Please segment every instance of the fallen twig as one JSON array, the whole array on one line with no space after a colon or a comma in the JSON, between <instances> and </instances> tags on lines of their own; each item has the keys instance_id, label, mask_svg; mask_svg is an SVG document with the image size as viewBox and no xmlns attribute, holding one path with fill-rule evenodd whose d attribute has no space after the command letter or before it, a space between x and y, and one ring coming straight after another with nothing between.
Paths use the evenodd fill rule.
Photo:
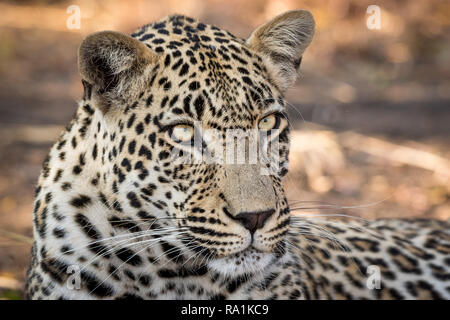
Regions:
<instances>
[{"instance_id":1,"label":"fallen twig","mask_svg":"<svg viewBox=\"0 0 450 320\"><path fill-rule=\"evenodd\" d=\"M338 134L340 143L346 148L364 152L371 155L389 160L393 162L417 167L434 172L438 176L446 180L450 178L450 161L433 153L410 147L396 144L376 138L367 136L352 132L346 132Z\"/></svg>"},{"instance_id":2,"label":"fallen twig","mask_svg":"<svg viewBox=\"0 0 450 320\"><path fill-rule=\"evenodd\" d=\"M28 244L32 244L33 243L33 239L30 237L20 234L13 232L0 229L0 237L3 237L8 239L11 240L17 241Z\"/></svg>"}]
</instances>

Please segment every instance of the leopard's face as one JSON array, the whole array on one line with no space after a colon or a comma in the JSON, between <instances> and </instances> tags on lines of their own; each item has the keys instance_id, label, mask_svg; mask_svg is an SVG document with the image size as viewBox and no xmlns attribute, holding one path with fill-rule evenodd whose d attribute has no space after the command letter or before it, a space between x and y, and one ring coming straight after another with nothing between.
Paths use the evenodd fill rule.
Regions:
<instances>
[{"instance_id":1,"label":"leopard's face","mask_svg":"<svg viewBox=\"0 0 450 320\"><path fill-rule=\"evenodd\" d=\"M284 113L283 92L292 84L303 53L311 40L314 30L314 21L308 12L299 10L285 13L261 26L245 41L219 29L182 16L169 17L139 30L130 37L116 32L100 32L85 38L79 50L79 67L86 93L75 117L53 147L45 161L36 192L34 212L34 243L26 290L29 297L62 299L111 298L217 299L222 298L268 299L439 298L448 296L449 227L447 222L383 220L378 222L354 221L350 224L295 217L291 221L281 181L287 170L289 146L289 128ZM381 290L373 290L365 286L370 269L382 275ZM80 266L80 288L73 290L74 271Z\"/></svg>"},{"instance_id":2,"label":"leopard's face","mask_svg":"<svg viewBox=\"0 0 450 320\"><path fill-rule=\"evenodd\" d=\"M271 64L282 61L284 52L270 56L261 47L262 36L256 33L246 42L218 29L181 16L175 16L138 30L132 38L112 32L94 34L86 39L80 49L80 71L84 78L87 96L97 107L95 118L98 123L98 148L102 148L104 167L103 181L106 197L117 199L116 204L123 204L119 209L139 219L153 229L164 228L172 230L178 247L172 260L192 264L208 264L213 270L227 275L260 271L284 252L284 238L289 226L289 212L281 181L288 168L289 132L282 95L287 81L293 81L292 74L282 77L283 73L296 71L301 54L295 53L294 61L285 61L276 71ZM92 56L103 52L107 53L93 60ZM300 18L309 19L313 18L302 13ZM114 50L122 50L111 55Z\"/></svg>"},{"instance_id":3,"label":"leopard's face","mask_svg":"<svg viewBox=\"0 0 450 320\"><path fill-rule=\"evenodd\" d=\"M138 106L127 115L123 133L131 138L142 130L142 137L136 141L135 153L127 156L131 168L130 175L135 178L124 185L123 192L128 194L132 190L142 202L144 210L155 211L151 203L157 201L172 218L168 220L183 231L183 246L190 249L191 263L203 263L207 259L216 270L232 271L263 268L282 248L283 239L289 224L289 216L281 181L286 170L288 159L288 128L280 93L263 75L264 65L254 57L248 73L242 75L237 69L241 66L234 64L231 70L223 68L224 61L217 62L216 67L221 73L221 77L212 76L191 65L187 74L197 74L196 79L179 77L179 71L169 67L161 69L155 78L156 83L168 78L158 89L145 93ZM270 153L263 159L256 159L252 165L248 157L240 165L226 157L231 147L238 154L238 141L226 140L234 134L244 134L250 141L254 134L258 135L257 147L278 141L279 154ZM223 159L207 158L213 150L222 153ZM150 122L145 120L147 108L156 113ZM144 168L155 173L139 179ZM220 87L224 77L227 81L226 85L236 83L233 87ZM176 92L163 90L165 85L176 87ZM242 77L252 78L255 85L248 85ZM119 156L115 162L120 169L123 159ZM151 94L153 102L147 107L146 102ZM205 65L214 62L205 55ZM271 165L271 171L265 172L266 164ZM149 150L152 154L151 160L146 152L140 150ZM264 128L270 130L270 135L265 134ZM273 127L263 127L267 123ZM248 150L248 154L257 150ZM215 52L205 49L207 53ZM133 125L129 125L134 117Z\"/></svg>"}]
</instances>

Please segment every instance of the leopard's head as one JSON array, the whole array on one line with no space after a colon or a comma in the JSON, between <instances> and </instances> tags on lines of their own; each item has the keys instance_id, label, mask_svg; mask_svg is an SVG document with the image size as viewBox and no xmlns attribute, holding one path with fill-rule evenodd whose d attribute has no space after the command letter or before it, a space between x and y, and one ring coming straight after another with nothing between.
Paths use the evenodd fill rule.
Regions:
<instances>
[{"instance_id":1,"label":"leopard's head","mask_svg":"<svg viewBox=\"0 0 450 320\"><path fill-rule=\"evenodd\" d=\"M284 91L294 83L303 53L311 41L314 31L314 21L310 12L300 10L286 12L256 29L247 40L236 38L228 32L183 16L172 16L142 28L131 36L109 31L92 34L83 41L79 51L79 69L85 85L85 100L95 106L96 147L102 155L103 172L101 178L104 195L114 203L114 209L127 218L143 222L148 221L152 229L171 228L176 236L170 240L180 248L174 260L194 264L207 263L210 268L222 274L238 274L261 270L282 254L285 235L289 227L289 210L282 186L282 178L287 172L289 144L289 129L283 99Z\"/></svg>"}]
</instances>

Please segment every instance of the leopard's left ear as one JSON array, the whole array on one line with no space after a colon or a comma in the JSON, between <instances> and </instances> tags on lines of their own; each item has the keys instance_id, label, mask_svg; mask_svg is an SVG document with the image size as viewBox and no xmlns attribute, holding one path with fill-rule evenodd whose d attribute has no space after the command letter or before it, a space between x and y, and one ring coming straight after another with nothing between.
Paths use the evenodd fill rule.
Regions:
<instances>
[{"instance_id":1,"label":"leopard's left ear","mask_svg":"<svg viewBox=\"0 0 450 320\"><path fill-rule=\"evenodd\" d=\"M315 29L315 22L311 12L304 10L294 10L283 13L259 27L252 33L247 42L250 47L261 54L268 59L266 65L278 87L283 91L293 85L297 77L297 71L299 67L303 53L310 43L313 37Z\"/></svg>"},{"instance_id":2,"label":"leopard's left ear","mask_svg":"<svg viewBox=\"0 0 450 320\"><path fill-rule=\"evenodd\" d=\"M142 89L146 85L147 75L151 66L155 65L159 58L155 53L148 48L140 41L122 33L110 31L103 31L94 33L86 37L80 46L79 51L78 67L83 80L87 83L93 86L92 93L100 107L106 110L110 104L115 104L124 105L119 101L133 99Z\"/></svg>"}]
</instances>

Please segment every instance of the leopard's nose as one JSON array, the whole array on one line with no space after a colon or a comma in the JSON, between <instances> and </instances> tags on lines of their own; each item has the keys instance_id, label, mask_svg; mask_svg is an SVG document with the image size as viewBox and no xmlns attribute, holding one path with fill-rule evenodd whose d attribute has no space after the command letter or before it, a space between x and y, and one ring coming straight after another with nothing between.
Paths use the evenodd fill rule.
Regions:
<instances>
[{"instance_id":1,"label":"leopard's nose","mask_svg":"<svg viewBox=\"0 0 450 320\"><path fill-rule=\"evenodd\" d=\"M254 212L242 212L235 216L234 219L238 220L245 228L249 230L252 235L257 229L258 229L262 228L265 224L268 219L275 211L273 208L269 210Z\"/></svg>"}]
</instances>

